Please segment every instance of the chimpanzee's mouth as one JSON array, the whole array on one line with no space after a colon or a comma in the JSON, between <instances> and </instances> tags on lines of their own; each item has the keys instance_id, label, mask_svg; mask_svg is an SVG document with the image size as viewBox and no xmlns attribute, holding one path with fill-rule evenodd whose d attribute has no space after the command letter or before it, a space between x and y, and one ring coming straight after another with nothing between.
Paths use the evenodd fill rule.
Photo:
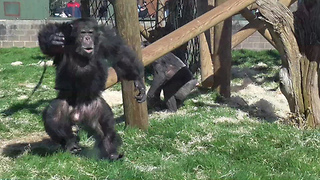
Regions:
<instances>
[{"instance_id":1,"label":"chimpanzee's mouth","mask_svg":"<svg viewBox=\"0 0 320 180\"><path fill-rule=\"evenodd\" d=\"M84 51L88 53L92 53L93 52L93 48L91 47L87 47L89 48L84 48Z\"/></svg>"}]
</instances>

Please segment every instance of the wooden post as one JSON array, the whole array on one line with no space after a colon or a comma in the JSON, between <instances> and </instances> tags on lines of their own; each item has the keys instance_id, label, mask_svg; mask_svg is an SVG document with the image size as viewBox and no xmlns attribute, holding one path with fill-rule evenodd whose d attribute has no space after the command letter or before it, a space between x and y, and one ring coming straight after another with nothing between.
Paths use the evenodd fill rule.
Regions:
<instances>
[{"instance_id":1,"label":"wooden post","mask_svg":"<svg viewBox=\"0 0 320 180\"><path fill-rule=\"evenodd\" d=\"M209 47L211 54L211 56L214 51L214 27L211 27L210 30L210 36ZM214 9L215 5L215 0L207 0L208 2L209 10L207 11Z\"/></svg>"},{"instance_id":2,"label":"wooden post","mask_svg":"<svg viewBox=\"0 0 320 180\"><path fill-rule=\"evenodd\" d=\"M119 35L123 37L123 38L128 44L130 46L134 49L141 60L141 45L139 33L139 25L137 7L136 1L130 0L131 1L125 0L115 0L114 3L115 16L116 20L116 24ZM147 106L146 102L142 103L137 103L135 97L135 90L134 86L133 81L122 81L122 90L124 106L124 112L126 121L126 125L133 127L137 127L141 129L147 129L148 125L148 117Z\"/></svg>"},{"instance_id":3,"label":"wooden post","mask_svg":"<svg viewBox=\"0 0 320 180\"><path fill-rule=\"evenodd\" d=\"M90 7L89 0L81 0L81 15L83 18L90 17Z\"/></svg>"},{"instance_id":4,"label":"wooden post","mask_svg":"<svg viewBox=\"0 0 320 180\"><path fill-rule=\"evenodd\" d=\"M214 76L214 82L213 89L217 88L218 92L223 96L227 98L229 98L231 93L230 92L231 70L231 48L232 26L232 19L231 17L222 22L221 22L214 27L215 31L214 32L214 52L213 56ZM216 0L214 5L218 6L227 1L225 0Z\"/></svg>"},{"instance_id":5,"label":"wooden post","mask_svg":"<svg viewBox=\"0 0 320 180\"><path fill-rule=\"evenodd\" d=\"M201 86L206 87L212 87L213 85L213 67L210 50L209 48L210 44L210 30L199 35L200 49L200 55L201 75ZM199 16L207 12L209 9L208 1L204 0L198 0L197 3L197 8L198 16Z\"/></svg>"}]
</instances>

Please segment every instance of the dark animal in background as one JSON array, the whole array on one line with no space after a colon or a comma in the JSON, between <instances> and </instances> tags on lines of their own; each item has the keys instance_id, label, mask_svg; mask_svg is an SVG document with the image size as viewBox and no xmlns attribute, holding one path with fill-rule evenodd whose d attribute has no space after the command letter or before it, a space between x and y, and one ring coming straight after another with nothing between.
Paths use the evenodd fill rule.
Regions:
<instances>
[{"instance_id":1,"label":"dark animal in background","mask_svg":"<svg viewBox=\"0 0 320 180\"><path fill-rule=\"evenodd\" d=\"M52 101L43 113L43 118L45 129L48 134L54 141L60 143L68 152L77 153L82 149L78 146L79 139L76 133L72 128L78 126L83 127L95 136L97 145L100 151L100 157L112 160L118 159L122 157L117 151L118 147L121 143L121 139L115 130L115 123L111 109L104 99L100 97L100 93L104 90L107 77L107 65L111 63L117 73L118 77L128 80L133 80L136 88L140 91L136 98L137 102L142 102L146 100L145 90L145 86L143 82L144 68L142 62L137 58L135 54L122 40L113 30L98 24L94 19L77 19L68 23L54 24L49 24L43 27L38 34L39 45L43 53L54 58L54 63L56 66L56 88L58 92L57 98Z\"/></svg>"},{"instance_id":2,"label":"dark animal in background","mask_svg":"<svg viewBox=\"0 0 320 180\"><path fill-rule=\"evenodd\" d=\"M148 39L147 37L148 42L152 43L165 36L175 30L173 26L167 23L165 27L156 27L155 29L148 31L149 35ZM170 52L172 53L180 59L183 63L187 64L187 49L188 43L186 43L184 44L172 51Z\"/></svg>"},{"instance_id":3,"label":"dark animal in background","mask_svg":"<svg viewBox=\"0 0 320 180\"><path fill-rule=\"evenodd\" d=\"M176 112L179 107L183 104L183 102L186 98L196 86L197 80L193 78L193 76L191 72L185 64L176 56L172 53L168 53L152 63L153 73L153 79L152 84L147 94L148 106L155 109L163 109L163 105L164 106L160 97L161 91L163 91L164 97L164 102L167 109L172 112Z\"/></svg>"}]
</instances>

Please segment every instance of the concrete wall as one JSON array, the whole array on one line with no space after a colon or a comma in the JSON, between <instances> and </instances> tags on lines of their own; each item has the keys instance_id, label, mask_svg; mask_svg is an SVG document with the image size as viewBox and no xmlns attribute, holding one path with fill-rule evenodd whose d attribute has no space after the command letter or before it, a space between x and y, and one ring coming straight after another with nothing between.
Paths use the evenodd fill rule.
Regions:
<instances>
[{"instance_id":1,"label":"concrete wall","mask_svg":"<svg viewBox=\"0 0 320 180\"><path fill-rule=\"evenodd\" d=\"M68 20L66 19L54 19L50 20L0 20L0 48L21 47L37 47L38 45L38 40L37 35L39 30L46 24L50 22L54 23L55 22L63 22Z\"/></svg>"},{"instance_id":2,"label":"concrete wall","mask_svg":"<svg viewBox=\"0 0 320 180\"><path fill-rule=\"evenodd\" d=\"M42 27L45 22L44 20L0 20L0 48L19 47L34 47L38 46L37 41L37 33L41 27Z\"/></svg>"},{"instance_id":3,"label":"concrete wall","mask_svg":"<svg viewBox=\"0 0 320 180\"><path fill-rule=\"evenodd\" d=\"M66 20L57 20L0 20L0 48L19 47L37 47L38 45L37 38L37 34L40 28L45 24L49 22L62 22ZM258 50L273 49L273 47L257 32L251 36L242 43L238 45L235 49L247 49ZM247 23L246 21L233 21L233 33L237 32L237 31Z\"/></svg>"}]
</instances>

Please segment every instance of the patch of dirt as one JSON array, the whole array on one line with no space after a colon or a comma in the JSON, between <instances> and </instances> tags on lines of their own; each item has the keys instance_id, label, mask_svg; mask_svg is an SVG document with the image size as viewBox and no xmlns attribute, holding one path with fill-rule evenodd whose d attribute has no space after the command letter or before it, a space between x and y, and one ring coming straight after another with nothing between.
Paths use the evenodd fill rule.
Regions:
<instances>
[{"instance_id":1,"label":"patch of dirt","mask_svg":"<svg viewBox=\"0 0 320 180\"><path fill-rule=\"evenodd\" d=\"M120 105L123 103L122 94L122 92L120 91L112 91L108 89L106 90L102 93L102 96L109 105L111 107L115 106Z\"/></svg>"},{"instance_id":2,"label":"patch of dirt","mask_svg":"<svg viewBox=\"0 0 320 180\"><path fill-rule=\"evenodd\" d=\"M251 79L247 77L240 86L235 86L232 90L231 97L228 103L232 106L248 112L250 115L268 120L273 122L282 119L286 118L290 112L288 103L285 97L281 92L279 88L273 89L268 88L260 86L251 81Z\"/></svg>"},{"instance_id":3,"label":"patch of dirt","mask_svg":"<svg viewBox=\"0 0 320 180\"><path fill-rule=\"evenodd\" d=\"M6 141L0 141L0 154L10 154L10 152L17 151L21 152L22 154L24 151L28 151L28 150L40 147L47 147L58 146L57 144L51 141L49 137L45 132L40 132L42 133L35 133L28 135L30 136L19 137L21 138L16 138Z\"/></svg>"}]
</instances>

